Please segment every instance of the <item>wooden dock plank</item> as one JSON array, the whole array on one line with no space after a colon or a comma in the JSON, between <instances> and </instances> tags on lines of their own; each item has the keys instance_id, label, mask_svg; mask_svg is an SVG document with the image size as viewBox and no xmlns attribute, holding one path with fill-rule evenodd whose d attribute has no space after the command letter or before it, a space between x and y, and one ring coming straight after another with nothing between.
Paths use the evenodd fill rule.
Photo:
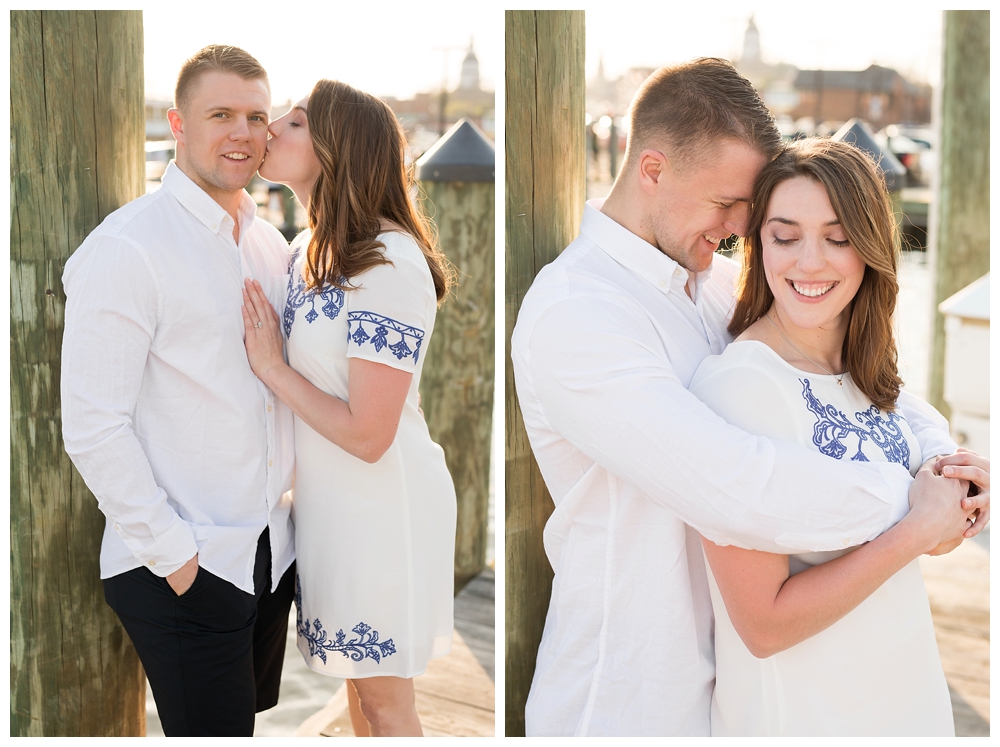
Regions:
<instances>
[{"instance_id":1,"label":"wooden dock plank","mask_svg":"<svg viewBox=\"0 0 1000 747\"><path fill-rule=\"evenodd\" d=\"M922 556L920 562L930 603L941 660L951 693L957 736L989 736L990 617L989 604L989 551L976 542L967 541L951 553L936 557Z\"/></svg>"}]
</instances>

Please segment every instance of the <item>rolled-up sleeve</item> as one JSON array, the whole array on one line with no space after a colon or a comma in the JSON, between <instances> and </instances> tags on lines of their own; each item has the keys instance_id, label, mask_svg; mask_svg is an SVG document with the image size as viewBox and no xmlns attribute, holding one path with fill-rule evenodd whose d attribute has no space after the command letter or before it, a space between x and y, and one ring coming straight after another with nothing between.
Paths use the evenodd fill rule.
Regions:
<instances>
[{"instance_id":1,"label":"rolled-up sleeve","mask_svg":"<svg viewBox=\"0 0 1000 747\"><path fill-rule=\"evenodd\" d=\"M63 437L67 453L98 501L99 507L137 560L162 577L178 569L198 551L191 528L170 504L167 494L158 485L132 425L149 349L156 327L160 298L154 273L141 247L118 237L93 237L68 261L63 280L67 298L61 374Z\"/></svg>"},{"instance_id":2,"label":"rolled-up sleeve","mask_svg":"<svg viewBox=\"0 0 1000 747\"><path fill-rule=\"evenodd\" d=\"M523 376L517 382L537 405L548 427L617 478L632 484L651 500L667 508L713 542L778 553L835 550L869 541L905 515L911 476L896 464L840 463L799 445L751 435L725 422L685 387L664 351L662 332L623 299L568 298L551 306L538 316L521 348Z\"/></svg>"}]
</instances>

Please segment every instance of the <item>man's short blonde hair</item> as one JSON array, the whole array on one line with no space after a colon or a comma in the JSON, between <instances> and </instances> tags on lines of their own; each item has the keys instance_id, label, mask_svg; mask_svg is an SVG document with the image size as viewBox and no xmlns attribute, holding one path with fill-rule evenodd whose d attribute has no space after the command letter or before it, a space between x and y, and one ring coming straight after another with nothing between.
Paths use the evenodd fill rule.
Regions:
<instances>
[{"instance_id":1,"label":"man's short blonde hair","mask_svg":"<svg viewBox=\"0 0 1000 747\"><path fill-rule=\"evenodd\" d=\"M637 155L645 148L665 149L674 167L684 169L696 162L720 140L731 139L739 141L772 160L782 148L782 139L773 119L754 88L728 61L716 58L700 58L690 62L657 70L640 87L631 104L628 149ZM626 153L626 163L631 162Z\"/></svg>"},{"instance_id":2,"label":"man's short blonde hair","mask_svg":"<svg viewBox=\"0 0 1000 747\"><path fill-rule=\"evenodd\" d=\"M198 77L205 73L215 71L235 74L245 80L262 79L270 92L266 71L254 57L242 49L227 45L209 45L196 53L185 62L179 73L175 89L174 100L175 107L183 110L190 97L191 91Z\"/></svg>"}]
</instances>

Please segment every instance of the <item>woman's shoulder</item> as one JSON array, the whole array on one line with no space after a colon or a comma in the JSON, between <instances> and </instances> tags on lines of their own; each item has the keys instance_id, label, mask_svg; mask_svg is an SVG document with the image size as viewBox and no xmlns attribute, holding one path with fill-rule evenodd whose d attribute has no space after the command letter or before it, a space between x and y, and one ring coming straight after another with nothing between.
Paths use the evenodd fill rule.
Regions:
<instances>
[{"instance_id":1,"label":"woman's shoulder","mask_svg":"<svg viewBox=\"0 0 1000 747\"><path fill-rule=\"evenodd\" d=\"M413 236L400 230L390 230L380 233L376 239L384 245L384 256L389 262L374 266L360 276L375 271L377 275L386 274L396 274L411 278L418 277L424 278L433 284L429 266L421 248Z\"/></svg>"},{"instance_id":2,"label":"woman's shoulder","mask_svg":"<svg viewBox=\"0 0 1000 747\"><path fill-rule=\"evenodd\" d=\"M710 356L703 360L690 383L689 389L704 401L711 403L719 399L741 401L768 399L783 396L794 378L786 363L764 343L753 340L740 340L732 342L721 354Z\"/></svg>"},{"instance_id":3,"label":"woman's shoulder","mask_svg":"<svg viewBox=\"0 0 1000 747\"><path fill-rule=\"evenodd\" d=\"M426 261L419 245L414 237L401 229L396 230L386 230L377 235L377 240L385 245L385 253L388 258L393 259L397 258L413 262L420 260L426 267Z\"/></svg>"},{"instance_id":4,"label":"woman's shoulder","mask_svg":"<svg viewBox=\"0 0 1000 747\"><path fill-rule=\"evenodd\" d=\"M730 373L738 376L742 370L751 369L772 378L779 378L788 365L766 344L757 340L740 338L729 344L721 354L709 356L702 361L692 380L692 386L710 378Z\"/></svg>"},{"instance_id":5,"label":"woman's shoulder","mask_svg":"<svg viewBox=\"0 0 1000 747\"><path fill-rule=\"evenodd\" d=\"M351 285L358 289L375 290L380 288L383 293L394 294L402 293L415 298L433 297L433 303L436 308L436 298L433 281L427 262L417 242L409 234L396 231L386 231L377 235L377 240L384 245L383 254L386 261L372 266L350 279Z\"/></svg>"},{"instance_id":6,"label":"woman's shoulder","mask_svg":"<svg viewBox=\"0 0 1000 747\"><path fill-rule=\"evenodd\" d=\"M703 361L692 380L688 389L717 414L731 424L756 435L794 440L797 436L797 417L794 396L800 386L782 360L764 343L752 339L732 342L721 355L710 356Z\"/></svg>"}]
</instances>

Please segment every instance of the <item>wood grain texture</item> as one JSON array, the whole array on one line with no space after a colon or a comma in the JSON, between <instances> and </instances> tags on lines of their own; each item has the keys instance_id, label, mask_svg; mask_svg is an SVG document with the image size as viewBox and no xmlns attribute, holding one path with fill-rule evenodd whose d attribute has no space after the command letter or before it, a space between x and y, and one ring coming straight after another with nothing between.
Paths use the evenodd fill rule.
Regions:
<instances>
[{"instance_id":1,"label":"wood grain texture","mask_svg":"<svg viewBox=\"0 0 1000 747\"><path fill-rule=\"evenodd\" d=\"M585 198L584 11L505 11L506 103L506 166L505 329L506 443L505 550L506 560L505 639L505 735L524 735L524 710L551 591L552 570L543 551L542 532L553 507L528 442L516 396L510 356L510 338L522 300L538 271L553 259L577 236Z\"/></svg>"},{"instance_id":2,"label":"wood grain texture","mask_svg":"<svg viewBox=\"0 0 1000 747\"><path fill-rule=\"evenodd\" d=\"M88 736L141 735L145 729L143 674L136 654L113 612L105 604L99 573L99 553L105 518L62 448L59 381L65 298L60 279L66 259L105 215L143 192L144 126L141 11L11 11L11 641L11 735ZM108 184L102 203L101 182ZM110 98L103 89L116 87Z\"/></svg>"},{"instance_id":3,"label":"wood grain texture","mask_svg":"<svg viewBox=\"0 0 1000 747\"><path fill-rule=\"evenodd\" d=\"M945 334L943 316L936 309L940 303L989 271L990 219L990 43L988 10L948 10L944 12L942 87L940 99L940 172L937 192L932 202L929 219L929 247L936 280L933 307L933 323L928 400L947 416L951 411L943 399Z\"/></svg>"}]
</instances>

